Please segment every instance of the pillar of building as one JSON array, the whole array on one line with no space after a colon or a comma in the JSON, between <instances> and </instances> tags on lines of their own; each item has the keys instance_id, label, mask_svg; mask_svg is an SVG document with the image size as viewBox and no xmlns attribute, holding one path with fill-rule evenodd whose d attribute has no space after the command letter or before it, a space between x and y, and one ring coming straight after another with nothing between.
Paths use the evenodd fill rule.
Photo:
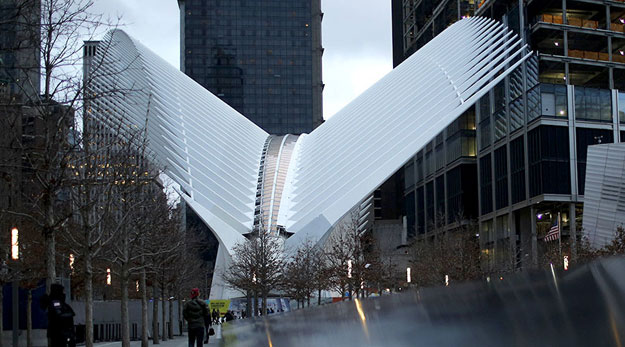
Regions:
<instances>
[{"instance_id":1,"label":"pillar of building","mask_svg":"<svg viewBox=\"0 0 625 347\"><path fill-rule=\"evenodd\" d=\"M538 246L537 241L536 218L536 210L534 206L531 206L530 210L531 226L531 252L532 266L536 269L538 266Z\"/></svg>"},{"instance_id":2,"label":"pillar of building","mask_svg":"<svg viewBox=\"0 0 625 347\"><path fill-rule=\"evenodd\" d=\"M571 261L575 261L577 257L577 238L576 233L577 235L576 228L576 205L574 202L569 204L569 219L571 247Z\"/></svg>"}]
</instances>

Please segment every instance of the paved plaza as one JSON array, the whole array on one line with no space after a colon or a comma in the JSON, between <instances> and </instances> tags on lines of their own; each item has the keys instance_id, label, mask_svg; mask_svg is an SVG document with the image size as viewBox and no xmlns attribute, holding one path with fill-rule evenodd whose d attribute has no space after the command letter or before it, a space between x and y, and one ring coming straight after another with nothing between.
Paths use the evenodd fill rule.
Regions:
<instances>
[{"instance_id":1,"label":"paved plaza","mask_svg":"<svg viewBox=\"0 0 625 347\"><path fill-rule=\"evenodd\" d=\"M185 332L185 336L175 336L175 338L166 341L162 341L157 345L152 344L150 339L150 346L169 347L188 347L188 336ZM214 327L215 331L215 335L210 338L208 345L218 345L220 341L221 337L221 325L216 325L212 327ZM95 346L100 347L114 347L121 346L121 341L114 342L108 342L96 343ZM131 347L141 347L141 341L131 341Z\"/></svg>"}]
</instances>

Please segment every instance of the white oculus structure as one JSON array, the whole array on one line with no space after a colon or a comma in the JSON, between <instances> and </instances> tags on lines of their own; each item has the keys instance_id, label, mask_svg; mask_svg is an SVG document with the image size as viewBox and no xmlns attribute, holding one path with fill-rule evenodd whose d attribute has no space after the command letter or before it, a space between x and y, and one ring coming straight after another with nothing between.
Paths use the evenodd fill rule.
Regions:
<instances>
[{"instance_id":1,"label":"white oculus structure","mask_svg":"<svg viewBox=\"0 0 625 347\"><path fill-rule=\"evenodd\" d=\"M230 261L233 247L261 222L269 230L291 235L285 242L290 248L305 240L320 241L340 219L361 202L419 151L434 136L445 128L531 55L516 34L494 20L476 17L462 20L452 25L311 133L301 135L271 136L181 72L120 30L110 31L103 42L111 43L97 50L90 91L98 95L91 105L94 115L102 121L123 121L137 127L147 127L149 149L165 168L165 173L179 185L181 196L211 229L220 242L210 298L215 299L242 295L226 288L220 275ZM131 93L106 93L113 87L135 91Z\"/></svg>"}]
</instances>

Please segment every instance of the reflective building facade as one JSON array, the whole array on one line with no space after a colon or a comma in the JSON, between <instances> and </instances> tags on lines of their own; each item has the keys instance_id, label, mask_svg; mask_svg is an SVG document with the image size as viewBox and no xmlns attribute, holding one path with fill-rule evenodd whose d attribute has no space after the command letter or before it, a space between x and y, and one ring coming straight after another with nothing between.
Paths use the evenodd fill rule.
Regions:
<instances>
[{"instance_id":1,"label":"reflective building facade","mask_svg":"<svg viewBox=\"0 0 625 347\"><path fill-rule=\"evenodd\" d=\"M552 245L542 239L559 214L562 222L563 254L574 257L581 238L581 232L588 145L623 141L625 134L625 3L613 1L578 1L574 0L528 1L499 0L471 1L393 0L393 36L395 65L400 63L455 21L467 16L483 16L502 21L534 51L535 55L493 88L470 110L444 131L431 136L431 140L405 167L404 193L408 233L413 239L431 235L433 222L442 219L445 229L452 230L456 227L458 207L462 207L460 221L476 220L479 224L479 237L485 266L494 271L532 267L545 262ZM457 52L458 47L449 47L450 53Z\"/></svg>"},{"instance_id":2,"label":"reflective building facade","mask_svg":"<svg viewBox=\"0 0 625 347\"><path fill-rule=\"evenodd\" d=\"M262 1L240 0L179 0L181 28L181 68L183 72L269 133L278 135L308 133L322 122L321 39L321 14L320 0L272 0Z\"/></svg>"}]
</instances>

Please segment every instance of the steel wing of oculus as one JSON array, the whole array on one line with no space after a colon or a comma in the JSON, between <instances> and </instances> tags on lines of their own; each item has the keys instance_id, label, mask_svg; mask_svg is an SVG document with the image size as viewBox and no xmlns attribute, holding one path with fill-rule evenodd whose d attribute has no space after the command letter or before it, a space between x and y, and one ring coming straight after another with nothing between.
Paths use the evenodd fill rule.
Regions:
<instances>
[{"instance_id":1,"label":"steel wing of oculus","mask_svg":"<svg viewBox=\"0 0 625 347\"><path fill-rule=\"evenodd\" d=\"M284 183L278 185L282 191L273 203L278 224L294 235L287 240L287 246L295 246L304 240L318 241L343 216L369 195L431 140L531 55L516 34L494 20L476 17L456 22L315 130L302 136L292 145ZM181 196L210 227L228 252L253 229L255 214L255 202L259 194L259 169L262 173L268 134L181 72L120 30L113 30L103 42L111 43L100 48L96 57L102 62L94 70L90 89L95 95L93 106L96 116L103 120L122 120L140 128L147 128L150 150L165 167L165 171L180 187ZM108 92L113 88L132 92ZM279 146L278 165L283 152Z\"/></svg>"}]
</instances>

